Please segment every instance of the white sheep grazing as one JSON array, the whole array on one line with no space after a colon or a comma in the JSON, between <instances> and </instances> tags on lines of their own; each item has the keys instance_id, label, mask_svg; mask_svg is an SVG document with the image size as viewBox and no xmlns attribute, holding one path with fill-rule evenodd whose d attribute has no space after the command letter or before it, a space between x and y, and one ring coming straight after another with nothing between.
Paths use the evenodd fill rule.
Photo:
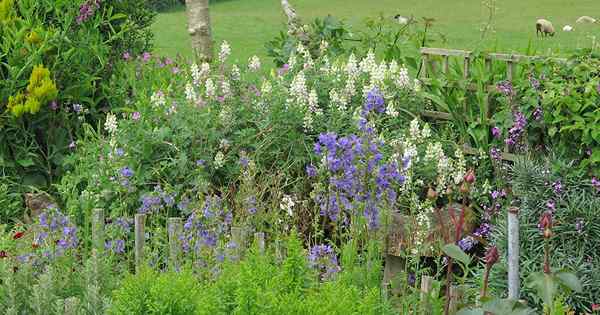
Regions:
<instances>
[{"instance_id":1,"label":"white sheep grazing","mask_svg":"<svg viewBox=\"0 0 600 315\"><path fill-rule=\"evenodd\" d=\"M394 18L398 24L404 25L408 23L409 22L409 18L402 16L398 14L394 16Z\"/></svg>"},{"instance_id":2,"label":"white sheep grazing","mask_svg":"<svg viewBox=\"0 0 600 315\"><path fill-rule=\"evenodd\" d=\"M554 36L555 32L555 30L551 22L547 20L543 19L538 19L536 22L536 35L542 34L542 36L548 36L546 35Z\"/></svg>"},{"instance_id":3,"label":"white sheep grazing","mask_svg":"<svg viewBox=\"0 0 600 315\"><path fill-rule=\"evenodd\" d=\"M596 19L589 16L580 16L576 21L576 23L582 24L583 23L590 23L592 24L597 22L597 20Z\"/></svg>"},{"instance_id":4,"label":"white sheep grazing","mask_svg":"<svg viewBox=\"0 0 600 315\"><path fill-rule=\"evenodd\" d=\"M573 27L569 25L565 25L563 28L563 31L568 32L569 32L573 31Z\"/></svg>"}]
</instances>

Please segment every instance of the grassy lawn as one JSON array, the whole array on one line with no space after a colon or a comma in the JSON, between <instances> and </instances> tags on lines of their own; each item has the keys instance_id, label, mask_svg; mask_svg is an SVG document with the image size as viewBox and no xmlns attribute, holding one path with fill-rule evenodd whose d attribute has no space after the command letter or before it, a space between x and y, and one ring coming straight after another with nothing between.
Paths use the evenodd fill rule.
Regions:
<instances>
[{"instance_id":1,"label":"grassy lawn","mask_svg":"<svg viewBox=\"0 0 600 315\"><path fill-rule=\"evenodd\" d=\"M595 34L600 42L600 25L576 25L575 20L582 15L590 15L600 19L600 0L513 0L497 1L496 6L495 32L487 37L485 42L481 43L479 29L487 17L487 11L479 0L294 0L292 2L302 19L307 22L316 17L325 17L328 13L340 18L355 29L362 27L365 18L381 13L391 17L396 14L419 17L431 17L436 19L434 30L441 32L447 36L448 40L444 46L451 48L464 49L472 48L478 45L498 51L507 52L524 52L530 43L539 52L567 52L577 47L590 46L592 41L591 36ZM214 39L218 42L226 39L232 46L234 60L245 61L252 55L265 56L264 43L276 36L285 26L285 18L281 9L279 0L224 0L210 5ZM186 30L186 17L184 8L180 7L172 11L159 14L154 26L157 52L164 55L175 55L179 53L189 57L192 53ZM556 37L544 40L535 38L535 20L542 17L552 21L557 31ZM573 32L563 32L562 28L566 23L576 28Z\"/></svg>"}]
</instances>

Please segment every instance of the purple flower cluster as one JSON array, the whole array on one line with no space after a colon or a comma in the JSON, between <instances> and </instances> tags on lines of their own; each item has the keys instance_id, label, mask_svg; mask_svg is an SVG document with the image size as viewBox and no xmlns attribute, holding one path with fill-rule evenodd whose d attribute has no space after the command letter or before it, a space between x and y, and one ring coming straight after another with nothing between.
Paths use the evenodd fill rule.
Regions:
<instances>
[{"instance_id":1,"label":"purple flower cluster","mask_svg":"<svg viewBox=\"0 0 600 315\"><path fill-rule=\"evenodd\" d=\"M312 247L311 246L308 257L310 267L318 271L322 282L333 278L341 269L338 263L337 257L332 247L328 245L316 245Z\"/></svg>"},{"instance_id":2,"label":"purple flower cluster","mask_svg":"<svg viewBox=\"0 0 600 315\"><path fill-rule=\"evenodd\" d=\"M357 209L362 209L362 214L367 220L370 229L376 229L379 224L379 210L381 203L387 200L391 205L395 202L397 194L394 186L404 184L405 178L401 173L397 162L384 163L380 147L384 144L375 137L373 128L369 127L368 119L371 113L382 113L385 109L383 97L377 89L373 89L368 94L362 109L359 121L359 128L362 134L340 137L332 132L320 134L314 148L314 152L319 156L324 156L324 162L328 177L329 188L327 193L317 195L316 200L321 210L321 215L329 217L333 221L338 221L342 209L349 214L356 214ZM308 176L315 176L317 172L310 164L307 169Z\"/></svg>"},{"instance_id":3,"label":"purple flower cluster","mask_svg":"<svg viewBox=\"0 0 600 315\"><path fill-rule=\"evenodd\" d=\"M87 0L87 1L83 3L80 7L79 14L77 18L76 17L77 24L81 24L87 20L94 15L95 11L99 8L102 1L100 0Z\"/></svg>"},{"instance_id":4,"label":"purple flower cluster","mask_svg":"<svg viewBox=\"0 0 600 315\"><path fill-rule=\"evenodd\" d=\"M247 210L249 214L253 215L256 214L257 210L257 204L256 197L253 195L245 199L246 207Z\"/></svg>"},{"instance_id":5,"label":"purple flower cluster","mask_svg":"<svg viewBox=\"0 0 600 315\"><path fill-rule=\"evenodd\" d=\"M542 119L543 117L543 111L542 107L539 107L539 106L534 110L533 115L534 120L538 121Z\"/></svg>"},{"instance_id":6,"label":"purple flower cluster","mask_svg":"<svg viewBox=\"0 0 600 315\"><path fill-rule=\"evenodd\" d=\"M218 240L228 229L232 221L232 216L231 212L223 210L221 198L217 196L208 196L202 211L196 211L191 213L185 221L183 233L179 237L183 250L185 254L193 253L198 256L203 248L214 251Z\"/></svg>"},{"instance_id":7,"label":"purple flower cluster","mask_svg":"<svg viewBox=\"0 0 600 315\"><path fill-rule=\"evenodd\" d=\"M558 181L553 182L551 186L552 186L554 194L558 195L562 193L563 189L562 183L561 180L556 180Z\"/></svg>"},{"instance_id":8,"label":"purple flower cluster","mask_svg":"<svg viewBox=\"0 0 600 315\"><path fill-rule=\"evenodd\" d=\"M511 82L509 81L501 81L503 82L499 82L496 87L498 91L499 92L504 95L507 96L513 96L514 92L513 86Z\"/></svg>"},{"instance_id":9,"label":"purple flower cluster","mask_svg":"<svg viewBox=\"0 0 600 315\"><path fill-rule=\"evenodd\" d=\"M140 201L142 204L138 209L138 213L146 214L149 213L156 213L165 208L172 207L175 203L175 194L169 194L163 191L160 186L155 186L154 192L143 195L140 199Z\"/></svg>"},{"instance_id":10,"label":"purple flower cluster","mask_svg":"<svg viewBox=\"0 0 600 315\"><path fill-rule=\"evenodd\" d=\"M491 132L494 138L499 139L501 138L502 133L501 129L497 127L493 127L491 130Z\"/></svg>"},{"instance_id":11,"label":"purple flower cluster","mask_svg":"<svg viewBox=\"0 0 600 315\"><path fill-rule=\"evenodd\" d=\"M310 177L316 177L317 175L317 169L311 164L312 165L307 165L306 168L307 175Z\"/></svg>"},{"instance_id":12,"label":"purple flower cluster","mask_svg":"<svg viewBox=\"0 0 600 315\"><path fill-rule=\"evenodd\" d=\"M476 239L471 236L467 236L463 238L457 243L457 244L459 248L464 251L469 251L478 243Z\"/></svg>"},{"instance_id":13,"label":"purple flower cluster","mask_svg":"<svg viewBox=\"0 0 600 315\"><path fill-rule=\"evenodd\" d=\"M540 81L531 74L529 76L529 81L533 89L538 90L540 87Z\"/></svg>"},{"instance_id":14,"label":"purple flower cluster","mask_svg":"<svg viewBox=\"0 0 600 315\"><path fill-rule=\"evenodd\" d=\"M105 249L112 252L116 254L121 254L125 253L125 240L128 235L131 231L132 220L124 217L119 217L115 219L111 219L107 220L106 231L111 237L111 239L105 241Z\"/></svg>"},{"instance_id":15,"label":"purple flower cluster","mask_svg":"<svg viewBox=\"0 0 600 315\"><path fill-rule=\"evenodd\" d=\"M76 248L78 244L77 229L75 225L70 221L69 217L63 214L55 207L50 207L40 214L38 218L38 225L39 227L33 242L36 247L46 244L47 245L54 243L58 245L56 252L57 255L61 255L65 250Z\"/></svg>"},{"instance_id":16,"label":"purple flower cluster","mask_svg":"<svg viewBox=\"0 0 600 315\"><path fill-rule=\"evenodd\" d=\"M527 124L527 120L523 114L523 113L517 111L517 112L514 113L514 121L513 125L510 130L509 128L508 134L509 133L508 137L504 140L507 145L514 145L516 144L523 133Z\"/></svg>"},{"instance_id":17,"label":"purple flower cluster","mask_svg":"<svg viewBox=\"0 0 600 315\"><path fill-rule=\"evenodd\" d=\"M500 161L502 157L502 153L501 152L498 148L494 147L493 146L490 150L490 156L493 160Z\"/></svg>"},{"instance_id":18,"label":"purple flower cluster","mask_svg":"<svg viewBox=\"0 0 600 315\"><path fill-rule=\"evenodd\" d=\"M318 141L315 145L315 154L320 155L325 155L325 160L328 173L330 190L327 196L319 195L316 200L321 208L321 215L326 216L336 222L340 213L340 207L349 212L355 209L354 202L364 203L364 214L367 219L371 228L376 228L378 224L379 202L385 194L392 203L397 196L393 186L404 182L404 178L399 172L397 162L386 164L382 162L383 156L379 149L380 143L369 137L361 137L354 135L346 137L339 137L333 133L320 134Z\"/></svg>"},{"instance_id":19,"label":"purple flower cluster","mask_svg":"<svg viewBox=\"0 0 600 315\"><path fill-rule=\"evenodd\" d=\"M118 239L116 240L107 240L105 243L105 249L109 251L111 251L116 254L121 254L125 253L125 241L122 239Z\"/></svg>"},{"instance_id":20,"label":"purple flower cluster","mask_svg":"<svg viewBox=\"0 0 600 315\"><path fill-rule=\"evenodd\" d=\"M457 244L463 251L470 251L475 245L479 243L479 239L485 239L489 237L491 233L492 228L490 224L486 222L484 222L476 229L472 236L467 236L461 239Z\"/></svg>"},{"instance_id":21,"label":"purple flower cluster","mask_svg":"<svg viewBox=\"0 0 600 315\"><path fill-rule=\"evenodd\" d=\"M481 238L485 239L489 237L491 233L492 229L492 227L489 223L485 222L484 222L477 228L473 234L478 237Z\"/></svg>"},{"instance_id":22,"label":"purple flower cluster","mask_svg":"<svg viewBox=\"0 0 600 315\"><path fill-rule=\"evenodd\" d=\"M598 192L600 192L600 180L599 180L595 177L594 176L591 180L591 184L593 188L594 187L597 191Z\"/></svg>"}]
</instances>

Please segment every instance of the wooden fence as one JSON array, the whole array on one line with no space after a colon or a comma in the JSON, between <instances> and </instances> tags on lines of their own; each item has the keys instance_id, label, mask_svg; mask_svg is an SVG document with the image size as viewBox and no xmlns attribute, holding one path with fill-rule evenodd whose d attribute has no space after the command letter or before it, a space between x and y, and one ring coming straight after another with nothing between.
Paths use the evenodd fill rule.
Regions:
<instances>
[{"instance_id":1,"label":"wooden fence","mask_svg":"<svg viewBox=\"0 0 600 315\"><path fill-rule=\"evenodd\" d=\"M551 58L540 56L532 56L516 54L489 53L475 55L472 51L451 49L433 48L424 47L420 49L421 55L421 69L419 75L419 79L426 87L432 85L433 81L429 78L435 75L449 79L450 69L450 58L458 59L462 65L462 79L469 80L472 74L472 64L478 59L483 59L486 71L492 74L494 62L499 62L506 65L505 80L512 82L514 80L516 64L547 60L549 59L556 62L566 63L567 59L563 58ZM425 110L420 113L424 117L436 120L452 120L452 113L429 110ZM497 88L493 82L486 82L485 91L487 95L484 99L486 111L485 115L488 120L491 114L490 107L490 103L491 93L495 92ZM501 156L502 159L508 161L514 161L518 156L509 152L509 147L505 146ZM479 154L478 150L465 145L464 152L471 155ZM478 90L477 84L466 84L466 90L473 92ZM449 82L443 87L457 87L453 82ZM469 104L465 103L464 108L465 112L467 111Z\"/></svg>"}]
</instances>

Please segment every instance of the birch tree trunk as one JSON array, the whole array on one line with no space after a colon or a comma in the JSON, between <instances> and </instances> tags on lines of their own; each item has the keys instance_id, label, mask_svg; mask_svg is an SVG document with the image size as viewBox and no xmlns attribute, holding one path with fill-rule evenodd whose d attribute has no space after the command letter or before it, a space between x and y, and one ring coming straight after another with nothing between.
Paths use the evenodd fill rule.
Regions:
<instances>
[{"instance_id":1,"label":"birch tree trunk","mask_svg":"<svg viewBox=\"0 0 600 315\"><path fill-rule=\"evenodd\" d=\"M196 56L202 60L211 60L213 55L212 39L211 32L209 10L209 0L185 0L188 19L188 29L191 39L193 50Z\"/></svg>"}]
</instances>

